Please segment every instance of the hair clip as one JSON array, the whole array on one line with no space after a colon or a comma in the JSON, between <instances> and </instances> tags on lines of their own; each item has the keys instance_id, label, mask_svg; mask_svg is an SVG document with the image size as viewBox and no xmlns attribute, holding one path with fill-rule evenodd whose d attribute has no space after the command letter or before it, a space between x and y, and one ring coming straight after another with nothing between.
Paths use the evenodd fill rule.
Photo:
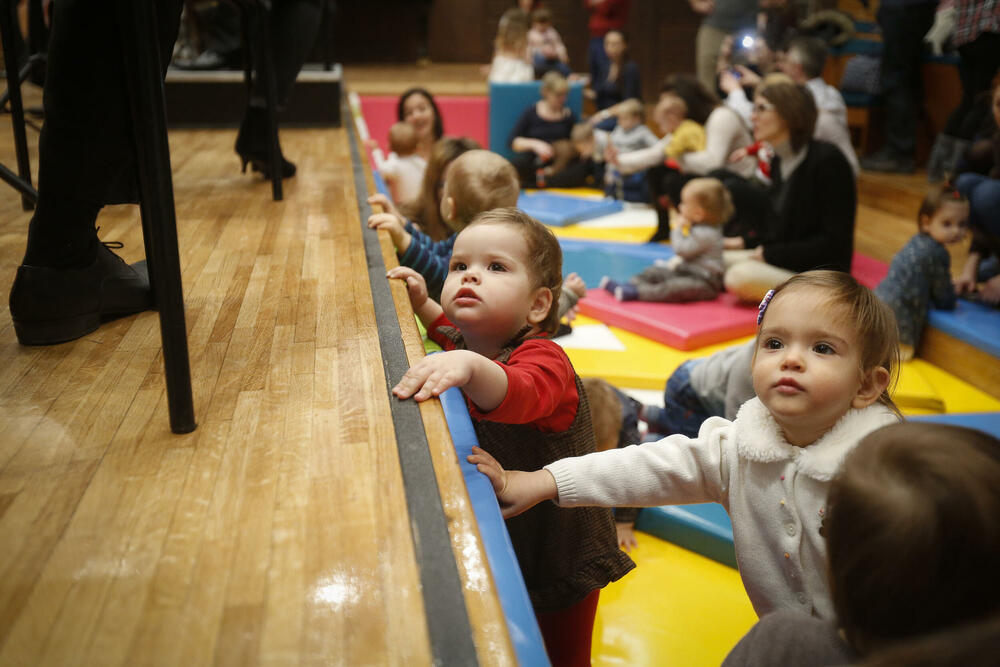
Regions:
<instances>
[{"instance_id":1,"label":"hair clip","mask_svg":"<svg viewBox=\"0 0 1000 667\"><path fill-rule=\"evenodd\" d=\"M760 326L764 316L764 314L769 304L775 293L775 289L770 289L765 295L758 307L757 326Z\"/></svg>"}]
</instances>

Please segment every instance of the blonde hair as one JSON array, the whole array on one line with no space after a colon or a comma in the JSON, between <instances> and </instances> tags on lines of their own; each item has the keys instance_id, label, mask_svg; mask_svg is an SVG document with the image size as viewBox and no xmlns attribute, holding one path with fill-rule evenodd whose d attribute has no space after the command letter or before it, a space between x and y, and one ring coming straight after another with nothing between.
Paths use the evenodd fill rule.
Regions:
<instances>
[{"instance_id":1,"label":"blonde hair","mask_svg":"<svg viewBox=\"0 0 1000 667\"><path fill-rule=\"evenodd\" d=\"M465 152L481 148L477 141L466 137L444 137L433 144L424 174L419 198L413 203L401 205L400 210L408 218L419 225L435 241L443 239L451 235L451 231L443 222L440 212L440 203L445 171L452 161Z\"/></svg>"},{"instance_id":2,"label":"blonde hair","mask_svg":"<svg viewBox=\"0 0 1000 667\"><path fill-rule=\"evenodd\" d=\"M638 116L641 120L644 110L642 102L635 98L630 98L623 101L617 105L617 111L616 115L620 116L625 115L629 115Z\"/></svg>"},{"instance_id":3,"label":"blonde hair","mask_svg":"<svg viewBox=\"0 0 1000 667\"><path fill-rule=\"evenodd\" d=\"M560 73L556 71L549 71L542 77L540 90L542 94L549 92L556 94L561 94L569 91L569 84L566 78Z\"/></svg>"},{"instance_id":4,"label":"blonde hair","mask_svg":"<svg viewBox=\"0 0 1000 667\"><path fill-rule=\"evenodd\" d=\"M519 8L512 8L504 12L499 22L495 45L495 51L500 52L520 52L525 50L527 42L527 35L530 25L529 15L523 10Z\"/></svg>"},{"instance_id":5,"label":"blonde hair","mask_svg":"<svg viewBox=\"0 0 1000 667\"><path fill-rule=\"evenodd\" d=\"M860 283L848 273L830 270L813 270L794 275L774 289L771 301L783 292L805 288L812 288L826 292L830 305L840 305L845 311L861 348L859 374L863 377L874 369L882 367L889 373L890 381L877 400L894 412L897 416L903 417L889 394L897 377L899 362L899 345L897 324L893 311L868 288ZM760 325L758 325L758 340L760 335Z\"/></svg>"},{"instance_id":6,"label":"blonde hair","mask_svg":"<svg viewBox=\"0 0 1000 667\"><path fill-rule=\"evenodd\" d=\"M611 385L601 378L581 378L589 401L590 410L598 451L616 448L623 421L623 414L621 402Z\"/></svg>"},{"instance_id":7,"label":"blonde hair","mask_svg":"<svg viewBox=\"0 0 1000 667\"><path fill-rule=\"evenodd\" d=\"M539 326L542 331L552 334L557 330L560 318L558 304L561 292L562 280L562 252L558 241L552 232L544 225L525 213L511 206L484 211L475 217L468 226L487 224L501 224L511 226L522 235L526 244L528 267L534 288L543 287L549 290L552 296L549 312Z\"/></svg>"},{"instance_id":8,"label":"blonde hair","mask_svg":"<svg viewBox=\"0 0 1000 667\"><path fill-rule=\"evenodd\" d=\"M570 139L574 144L589 140L594 137L594 129L592 125L588 123L582 122L574 125L571 131Z\"/></svg>"},{"instance_id":9,"label":"blonde hair","mask_svg":"<svg viewBox=\"0 0 1000 667\"><path fill-rule=\"evenodd\" d=\"M689 191L691 196L700 207L704 210L708 217L702 223L716 225L723 225L731 219L735 212L734 206L730 192L718 178L701 177L693 179L684 185L681 191L682 199L685 191Z\"/></svg>"},{"instance_id":10,"label":"blonde hair","mask_svg":"<svg viewBox=\"0 0 1000 667\"><path fill-rule=\"evenodd\" d=\"M444 222L455 232L459 231L469 224L476 215L492 209L516 205L520 191L517 172L507 160L498 154L482 149L467 151L453 161L447 171L445 178L445 192L454 202L453 220Z\"/></svg>"},{"instance_id":11,"label":"blonde hair","mask_svg":"<svg viewBox=\"0 0 1000 667\"><path fill-rule=\"evenodd\" d=\"M411 124L404 122L397 122L390 126L388 135L390 150L401 156L412 154L416 149L418 141L416 132Z\"/></svg>"}]
</instances>

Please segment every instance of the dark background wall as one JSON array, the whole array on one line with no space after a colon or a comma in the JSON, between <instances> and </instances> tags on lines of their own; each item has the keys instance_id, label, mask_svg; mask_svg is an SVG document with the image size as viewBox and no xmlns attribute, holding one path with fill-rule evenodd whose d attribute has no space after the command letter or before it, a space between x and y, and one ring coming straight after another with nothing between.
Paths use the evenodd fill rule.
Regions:
<instances>
[{"instance_id":1,"label":"dark background wall","mask_svg":"<svg viewBox=\"0 0 1000 667\"><path fill-rule=\"evenodd\" d=\"M338 0L335 27L334 53L338 61L348 63L411 63L424 56L435 62L489 63L492 53L492 45L500 15L515 4L513 0ZM645 102L655 101L660 82L670 72L694 72L694 40L700 18L689 7L687 0L632 0L626 32L632 57L640 66ZM574 71L586 72L588 40L587 17L583 0L546 0L545 4L553 13L555 26L566 44Z\"/></svg>"}]
</instances>

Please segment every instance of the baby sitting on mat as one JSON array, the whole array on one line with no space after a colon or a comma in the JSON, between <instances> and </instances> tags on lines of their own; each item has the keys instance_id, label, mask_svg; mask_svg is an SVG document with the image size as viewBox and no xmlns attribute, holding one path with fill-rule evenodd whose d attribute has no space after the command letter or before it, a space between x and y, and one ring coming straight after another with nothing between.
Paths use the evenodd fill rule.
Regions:
<instances>
[{"instance_id":1,"label":"baby sitting on mat","mask_svg":"<svg viewBox=\"0 0 1000 667\"><path fill-rule=\"evenodd\" d=\"M678 215L671 222L671 245L676 255L668 260L660 260L633 277L626 283L620 283L605 275L599 286L610 292L620 301L637 300L663 302L682 302L712 300L723 290L723 240L722 227L732 217L734 210L731 195L720 180L713 178L697 178L688 182L682 189Z\"/></svg>"}]
</instances>

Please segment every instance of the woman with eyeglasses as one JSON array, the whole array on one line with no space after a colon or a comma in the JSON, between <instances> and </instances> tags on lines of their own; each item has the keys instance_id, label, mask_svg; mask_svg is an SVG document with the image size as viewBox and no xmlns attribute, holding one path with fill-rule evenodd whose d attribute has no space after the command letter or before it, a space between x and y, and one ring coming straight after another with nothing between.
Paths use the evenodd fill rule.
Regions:
<instances>
[{"instance_id":1,"label":"woman with eyeglasses","mask_svg":"<svg viewBox=\"0 0 1000 667\"><path fill-rule=\"evenodd\" d=\"M726 239L726 272L724 280L727 289L745 302L759 302L766 292L795 273L820 268L850 272L857 199L854 175L850 165L839 149L829 143L812 139L817 113L813 97L804 86L780 79L766 82L756 92L752 116L754 140L768 145L775 155L770 168L771 184L764 189L749 182L727 182L737 207L743 233Z\"/></svg>"}]
</instances>

